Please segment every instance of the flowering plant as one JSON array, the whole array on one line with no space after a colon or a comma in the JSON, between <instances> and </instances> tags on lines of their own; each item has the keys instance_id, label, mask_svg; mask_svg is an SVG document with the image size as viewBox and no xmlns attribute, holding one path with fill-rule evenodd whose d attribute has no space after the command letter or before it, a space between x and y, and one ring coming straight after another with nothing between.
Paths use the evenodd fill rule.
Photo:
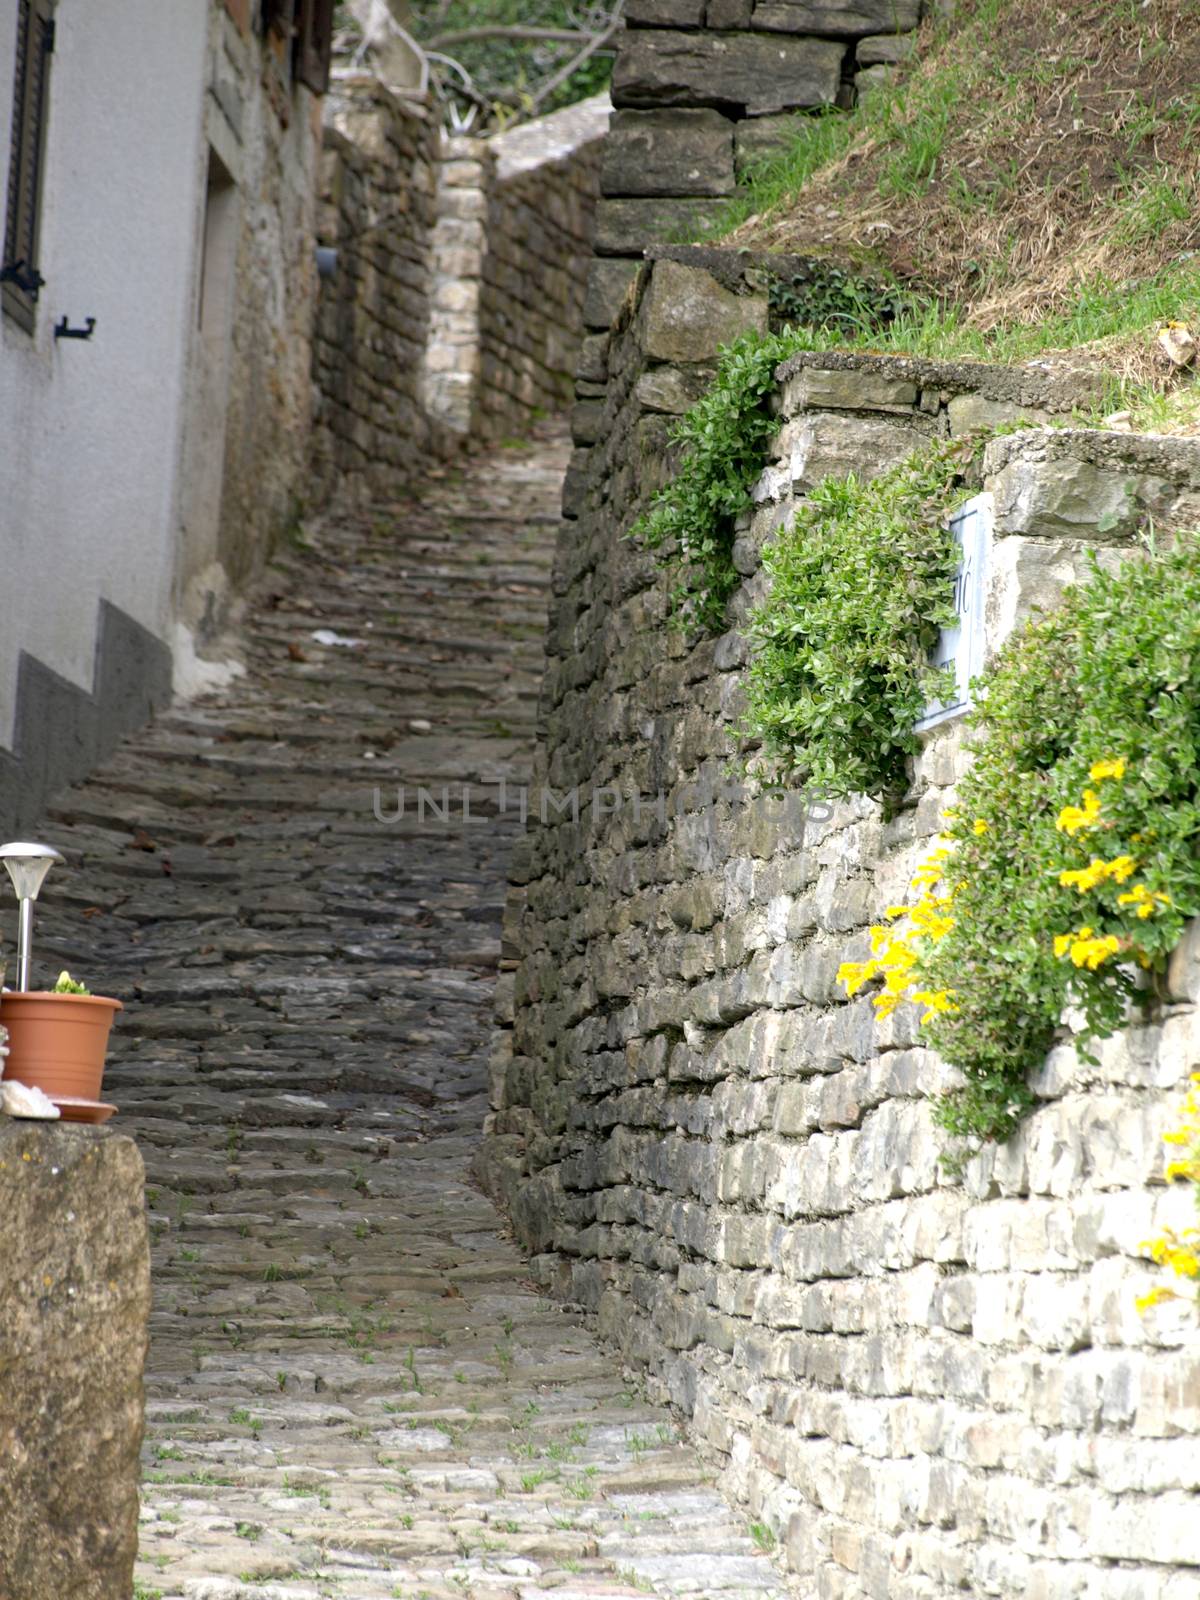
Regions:
<instances>
[{"instance_id":1,"label":"flowering plant","mask_svg":"<svg viewBox=\"0 0 1200 1600\"><path fill-rule=\"evenodd\" d=\"M959 786L957 808L947 816L939 868L951 886L942 890L949 926L928 925L902 957L879 935L871 974L843 971L851 981L877 976L904 969L906 987L891 979L898 998L924 998L923 1023L931 1043L964 1075L964 1085L941 1100L937 1115L946 1131L973 1149L981 1139L1007 1139L1033 1102L1028 1075L1042 1063L1069 1004L1082 1018L1084 1039L1109 1035L1127 1019L1130 1006L1152 999L1186 921L1200 908L1200 557L1191 540L1164 557L1128 559L1107 572L1096 564L1090 576L1008 642L977 688L972 765Z\"/></svg>"},{"instance_id":2,"label":"flowering plant","mask_svg":"<svg viewBox=\"0 0 1200 1600\"><path fill-rule=\"evenodd\" d=\"M1185 1298L1167 1284L1158 1284L1137 1299L1137 1308L1144 1313L1164 1301L1187 1298L1200 1299L1200 1226L1177 1231L1167 1227L1155 1238L1143 1242L1142 1247L1156 1264L1168 1267L1175 1275L1191 1284L1194 1295ZM1200 1209L1200 1071L1191 1075L1191 1086L1179 1110L1180 1123L1162 1137L1172 1151L1164 1167L1165 1180L1183 1179L1194 1185L1196 1202Z\"/></svg>"}]
</instances>

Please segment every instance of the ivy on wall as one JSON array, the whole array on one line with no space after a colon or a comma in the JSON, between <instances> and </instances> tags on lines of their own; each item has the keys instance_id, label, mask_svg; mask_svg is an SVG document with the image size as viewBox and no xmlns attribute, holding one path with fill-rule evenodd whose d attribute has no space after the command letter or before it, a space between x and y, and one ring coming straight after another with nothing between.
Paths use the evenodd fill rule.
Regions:
<instances>
[{"instance_id":1,"label":"ivy on wall","mask_svg":"<svg viewBox=\"0 0 1200 1600\"><path fill-rule=\"evenodd\" d=\"M1189 539L1167 554L1136 556L1109 570L1100 567L1008 642L978 685L972 724L974 757L939 847L915 881L920 897L871 930L871 957L844 964L840 975L850 993L879 980L879 1009L916 999L930 1043L962 1073L963 1085L939 1101L936 1114L959 1154L1010 1136L1035 1101L1028 1082L1057 1036L1067 1006L1080 1018L1080 1043L1110 1035L1160 989L1167 960L1187 921L1200 912L1200 545ZM869 794L894 809L906 787L916 719L937 689L926 662L940 626L951 620L951 587L958 554L945 522L964 489L977 440L934 445L873 480L826 479L763 553L769 593L751 617L752 652L744 729L780 767L836 795ZM797 339L787 334L745 338L723 353L716 384L675 428L684 451L679 472L633 530L672 569L677 610L683 621L715 632L741 579L732 559L737 519L747 510L776 425L769 408L775 368Z\"/></svg>"},{"instance_id":2,"label":"ivy on wall","mask_svg":"<svg viewBox=\"0 0 1200 1600\"><path fill-rule=\"evenodd\" d=\"M970 442L956 441L917 452L900 465L867 482L851 476L824 480L763 552L770 590L750 621L753 652L747 682L748 708L743 731L759 740L784 771L800 774L832 796L871 794L892 810L909 784L908 761L920 743L913 726L941 686L927 663L941 627L953 623L952 585L960 553L946 524L949 510L964 496L963 479L975 451Z\"/></svg>"},{"instance_id":3,"label":"ivy on wall","mask_svg":"<svg viewBox=\"0 0 1200 1600\"><path fill-rule=\"evenodd\" d=\"M713 633L723 626L725 605L741 580L732 560L737 517L752 506L751 491L765 464L767 448L779 425L766 404L774 388L774 369L790 351L786 334L749 334L723 350L713 385L673 427L671 439L683 448L675 477L656 495L648 512L633 526L629 535L656 552L673 574L672 600L679 621Z\"/></svg>"}]
</instances>

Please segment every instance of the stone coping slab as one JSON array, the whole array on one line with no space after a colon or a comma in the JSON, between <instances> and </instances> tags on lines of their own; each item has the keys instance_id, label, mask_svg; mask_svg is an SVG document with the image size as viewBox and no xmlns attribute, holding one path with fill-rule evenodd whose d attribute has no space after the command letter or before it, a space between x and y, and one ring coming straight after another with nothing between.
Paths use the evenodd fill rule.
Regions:
<instances>
[{"instance_id":1,"label":"stone coping slab","mask_svg":"<svg viewBox=\"0 0 1200 1600\"><path fill-rule=\"evenodd\" d=\"M947 396L968 393L1059 412L1095 403L1102 398L1105 376L1100 372L1035 365L1017 366L965 361L940 361L914 356L839 351L801 351L783 361L775 371L780 384L808 370L870 373L905 380L924 390L943 391Z\"/></svg>"}]
</instances>

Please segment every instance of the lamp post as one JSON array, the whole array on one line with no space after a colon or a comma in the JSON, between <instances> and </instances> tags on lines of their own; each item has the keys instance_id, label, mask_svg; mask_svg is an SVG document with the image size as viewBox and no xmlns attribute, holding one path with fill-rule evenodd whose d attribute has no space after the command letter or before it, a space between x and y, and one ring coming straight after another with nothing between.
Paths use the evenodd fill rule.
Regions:
<instances>
[{"instance_id":1,"label":"lamp post","mask_svg":"<svg viewBox=\"0 0 1200 1600\"><path fill-rule=\"evenodd\" d=\"M29 990L33 920L33 906L51 865L64 859L60 853L51 847L42 844L17 841L0 846L0 858L7 869L19 902L19 915L17 969L17 989L24 992Z\"/></svg>"}]
</instances>

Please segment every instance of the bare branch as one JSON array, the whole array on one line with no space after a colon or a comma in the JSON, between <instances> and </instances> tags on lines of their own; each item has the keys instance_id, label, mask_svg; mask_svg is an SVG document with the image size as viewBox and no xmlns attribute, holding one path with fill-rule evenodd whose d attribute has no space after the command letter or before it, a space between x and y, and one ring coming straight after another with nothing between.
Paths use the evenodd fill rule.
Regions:
<instances>
[{"instance_id":1,"label":"bare branch","mask_svg":"<svg viewBox=\"0 0 1200 1600\"><path fill-rule=\"evenodd\" d=\"M442 50L450 46L490 39L513 39L517 40L572 43L590 39L595 36L579 29L563 29L521 25L502 25L496 24L453 30L436 35L427 42L429 49Z\"/></svg>"},{"instance_id":2,"label":"bare branch","mask_svg":"<svg viewBox=\"0 0 1200 1600\"><path fill-rule=\"evenodd\" d=\"M619 3L606 28L591 37L588 43L577 54L540 86L532 98L532 105L535 109L548 98L600 49L611 39L624 23Z\"/></svg>"}]
</instances>

